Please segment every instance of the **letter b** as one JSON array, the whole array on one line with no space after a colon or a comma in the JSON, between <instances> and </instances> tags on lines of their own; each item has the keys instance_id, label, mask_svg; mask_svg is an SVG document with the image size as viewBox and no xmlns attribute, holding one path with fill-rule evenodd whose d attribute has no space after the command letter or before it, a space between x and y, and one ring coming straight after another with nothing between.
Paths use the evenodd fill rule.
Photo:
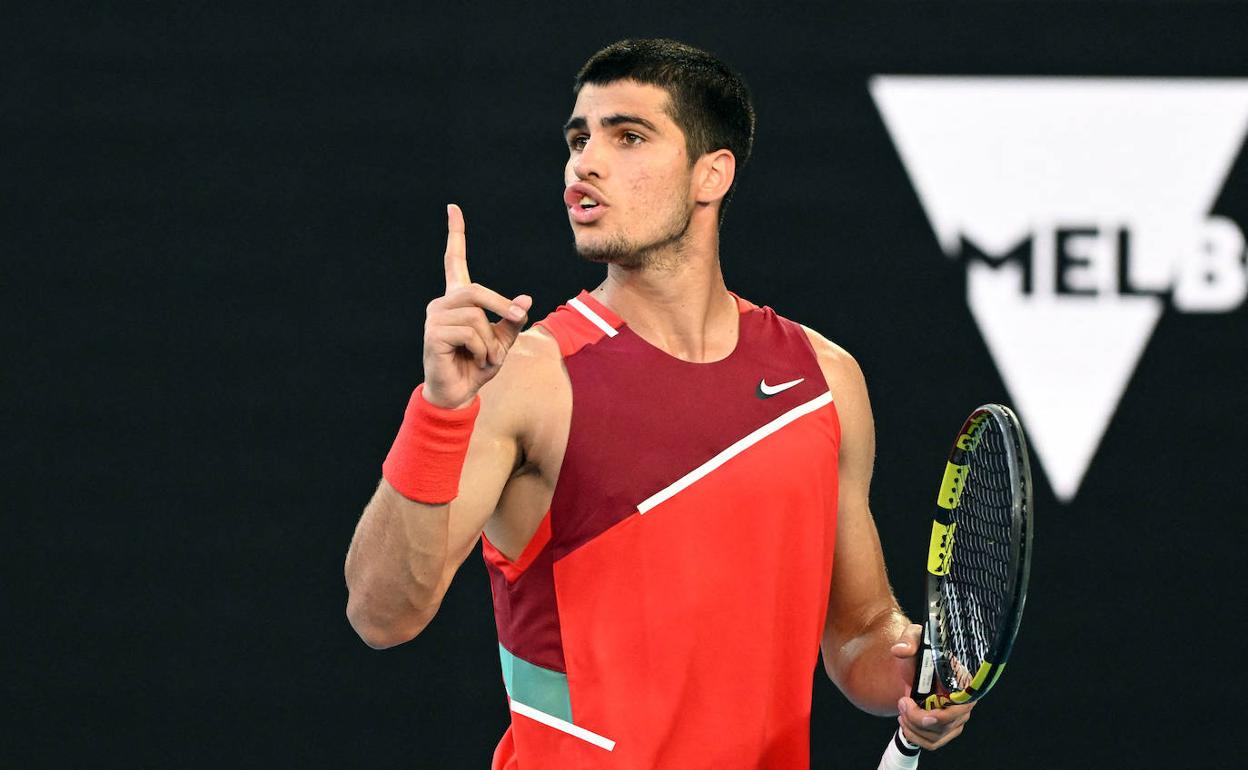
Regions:
<instances>
[{"instance_id":1,"label":"letter b","mask_svg":"<svg viewBox=\"0 0 1248 770\"><path fill-rule=\"evenodd\" d=\"M1225 312L1237 308L1248 296L1248 274L1245 270L1244 259L1245 238L1235 222L1223 217L1210 217L1199 229L1191 252L1184 255L1179 265L1173 295L1173 304L1179 310L1185 312Z\"/></svg>"}]
</instances>

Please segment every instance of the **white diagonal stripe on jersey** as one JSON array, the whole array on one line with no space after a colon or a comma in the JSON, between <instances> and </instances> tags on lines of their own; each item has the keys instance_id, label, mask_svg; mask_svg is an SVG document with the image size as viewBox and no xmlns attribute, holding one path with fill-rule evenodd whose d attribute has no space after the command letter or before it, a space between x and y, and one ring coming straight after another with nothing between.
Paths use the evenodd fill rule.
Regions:
<instances>
[{"instance_id":1,"label":"white diagonal stripe on jersey","mask_svg":"<svg viewBox=\"0 0 1248 770\"><path fill-rule=\"evenodd\" d=\"M588 306L578 298L571 298L568 303L571 307L579 312L609 337L615 337L619 332L609 324L600 316Z\"/></svg>"},{"instance_id":2,"label":"white diagonal stripe on jersey","mask_svg":"<svg viewBox=\"0 0 1248 770\"><path fill-rule=\"evenodd\" d=\"M612 740L581 727L517 701L511 698L509 707L514 712L585 741L609 752L614 750L615 742Z\"/></svg>"},{"instance_id":3,"label":"white diagonal stripe on jersey","mask_svg":"<svg viewBox=\"0 0 1248 770\"><path fill-rule=\"evenodd\" d=\"M832 402L832 393L828 391L817 397L786 412L737 441L675 482L648 498L638 505L637 509L640 514L644 514L687 488L754 444L803 416L812 412Z\"/></svg>"}]
</instances>

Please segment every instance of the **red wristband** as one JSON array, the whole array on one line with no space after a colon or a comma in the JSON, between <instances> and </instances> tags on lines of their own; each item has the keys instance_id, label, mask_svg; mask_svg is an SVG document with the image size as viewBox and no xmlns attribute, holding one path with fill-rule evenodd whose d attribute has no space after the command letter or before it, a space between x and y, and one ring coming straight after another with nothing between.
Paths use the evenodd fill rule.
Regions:
<instances>
[{"instance_id":1,"label":"red wristband","mask_svg":"<svg viewBox=\"0 0 1248 770\"><path fill-rule=\"evenodd\" d=\"M383 476L400 494L409 499L429 504L442 504L452 501L458 494L459 481L476 417L480 409L480 396L475 397L468 406L457 409L446 409L435 406L422 396L423 384L415 389L407 407L403 423L383 464Z\"/></svg>"}]
</instances>

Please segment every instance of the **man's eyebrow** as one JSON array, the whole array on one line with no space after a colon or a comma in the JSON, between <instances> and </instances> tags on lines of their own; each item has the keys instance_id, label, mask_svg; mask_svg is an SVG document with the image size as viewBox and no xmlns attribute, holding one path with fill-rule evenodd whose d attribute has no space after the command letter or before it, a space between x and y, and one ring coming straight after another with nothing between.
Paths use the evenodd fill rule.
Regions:
<instances>
[{"instance_id":1,"label":"man's eyebrow","mask_svg":"<svg viewBox=\"0 0 1248 770\"><path fill-rule=\"evenodd\" d=\"M654 124L642 117L635 115L619 113L602 118L601 122L604 127L613 126L630 123L640 125L655 133L659 133L657 128Z\"/></svg>"},{"instance_id":2,"label":"man's eyebrow","mask_svg":"<svg viewBox=\"0 0 1248 770\"><path fill-rule=\"evenodd\" d=\"M651 122L637 115L618 113L601 118L600 122L603 127L610 127L625 124L636 124L642 126L655 133L659 133L657 127ZM589 126L586 118L577 116L569 119L564 126L564 133L576 130L584 130Z\"/></svg>"}]
</instances>

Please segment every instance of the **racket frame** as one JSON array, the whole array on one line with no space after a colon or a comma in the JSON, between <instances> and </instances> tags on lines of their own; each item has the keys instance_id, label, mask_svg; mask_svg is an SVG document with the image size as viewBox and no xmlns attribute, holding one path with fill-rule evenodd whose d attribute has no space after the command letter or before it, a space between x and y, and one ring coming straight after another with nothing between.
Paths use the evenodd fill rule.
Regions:
<instances>
[{"instance_id":1,"label":"racket frame","mask_svg":"<svg viewBox=\"0 0 1248 770\"><path fill-rule=\"evenodd\" d=\"M998 404L985 404L974 410L965 422L950 452L932 521L927 564L924 632L911 697L926 710L953 704L969 703L984 696L1000 677L1013 646L1024 608L1029 578L1033 528L1032 482L1026 441L1019 420L1009 408ZM991 419L1004 436L1011 485L1014 490L1011 520L1011 570L1008 594L1010 598L998 622L998 634L984 660L965 685L951 690L946 682L958 678L940 646L941 585L956 557L956 522L953 516L966 480L967 470L966 458L976 447Z\"/></svg>"}]
</instances>

